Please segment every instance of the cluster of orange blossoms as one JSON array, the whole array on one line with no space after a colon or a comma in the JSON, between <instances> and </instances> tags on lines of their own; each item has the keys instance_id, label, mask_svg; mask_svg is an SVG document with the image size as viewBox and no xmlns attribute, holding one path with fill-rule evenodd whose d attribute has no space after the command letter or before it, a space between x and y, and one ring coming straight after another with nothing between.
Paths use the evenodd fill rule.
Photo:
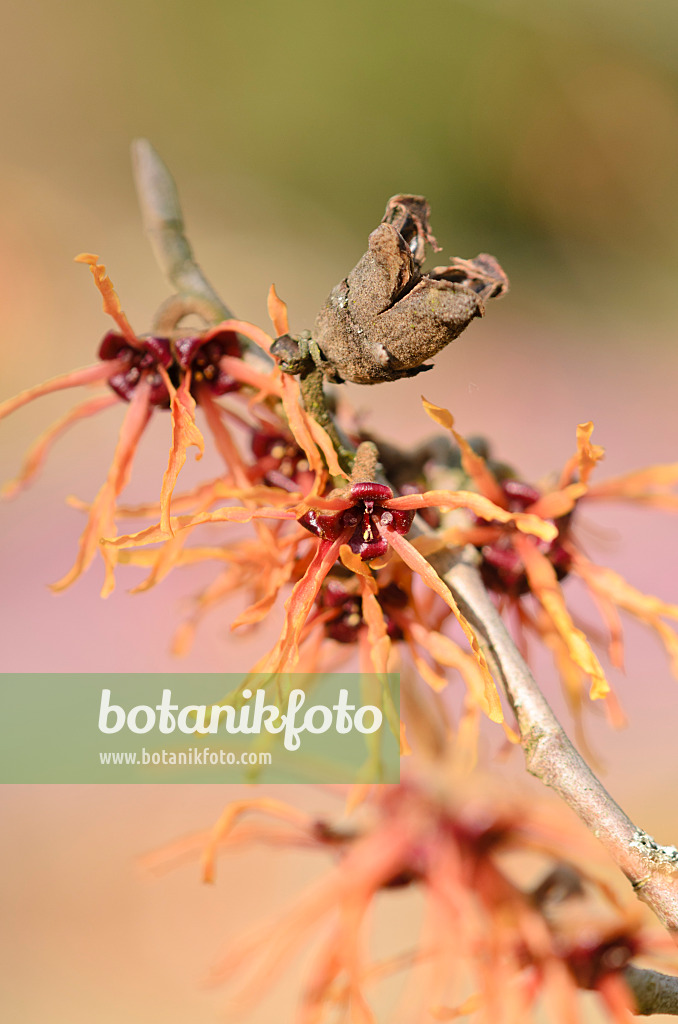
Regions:
<instances>
[{"instance_id":1,"label":"cluster of orange blossoms","mask_svg":"<svg viewBox=\"0 0 678 1024\"><path fill-rule=\"evenodd\" d=\"M609 634L609 659L617 667L624 662L619 609L647 623L660 635L678 675L678 638L667 620L678 620L678 607L639 592L617 574L590 561L577 543L575 518L581 503L613 498L677 510L678 463L655 466L595 485L590 477L604 450L591 443L592 423L577 427L577 451L565 466L556 485L542 490L497 471L455 429L450 413L423 400L427 413L458 445L467 490L426 490L429 468L398 495L377 472L375 446L361 445L350 477L341 466L330 437L304 406L297 380L266 361L274 339L253 325L232 319L191 334L177 325L162 336L137 336L129 324L108 276L96 257L85 253L77 259L88 264L117 329L104 337L96 364L37 385L0 405L0 419L41 395L80 385L97 385L105 391L70 410L32 446L19 477L5 488L13 495L34 477L54 440L72 424L121 400L128 404L114 457L103 486L90 504L74 567L52 588L60 591L78 578L99 551L105 564L104 596L112 591L117 562L135 563L151 570L138 591L158 583L174 567L211 558L224 566L211 585L196 600L193 615L180 629L174 644L178 654L187 649L202 614L235 591L248 591L254 599L231 626L251 625L263 620L284 589L291 586L282 633L274 649L255 666L256 671L314 670L355 644L364 669L382 673L392 665L399 649L407 649L419 675L436 691L447 687L449 669L458 671L467 686L462 731L474 735L481 713L502 722L502 707L482 651L447 586L427 559L441 548L471 544L479 551L482 576L503 611L511 607L517 628L537 635L552 651L572 706L578 710L586 684L593 699L607 697L613 718L619 714L598 658L566 606L561 583L568 575L580 576L592 594ZM131 509L118 505L139 441L154 409L170 410L172 429L170 452L157 503ZM195 417L198 406L224 464L224 474L182 495L173 492L191 445L201 457L205 442ZM194 527L227 522L252 523L256 536L225 545L188 545ZM286 307L271 289L269 308L277 336L288 334ZM130 516L152 518L154 526L117 537L117 522ZM450 615L460 624L470 647L465 650L445 630ZM427 525L436 508L436 529ZM234 438L233 424L246 444Z\"/></svg>"}]
</instances>

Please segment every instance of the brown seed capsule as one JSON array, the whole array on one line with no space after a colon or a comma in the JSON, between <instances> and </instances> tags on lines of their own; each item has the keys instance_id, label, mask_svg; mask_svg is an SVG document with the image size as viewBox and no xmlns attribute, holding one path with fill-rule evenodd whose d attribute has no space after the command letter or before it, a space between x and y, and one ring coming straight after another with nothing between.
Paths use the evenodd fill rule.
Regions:
<instances>
[{"instance_id":1,"label":"brown seed capsule","mask_svg":"<svg viewBox=\"0 0 678 1024\"><path fill-rule=\"evenodd\" d=\"M421 196L399 195L390 199L382 222L369 238L369 248L347 278L333 289L315 322L313 337L326 361L325 372L330 379L373 384L411 376L431 367L421 365L456 338L474 318L484 315L484 300L504 294L508 288L508 279L494 257L482 254L474 260L454 259L449 267L439 267L426 274L421 272L426 242L438 249L428 223L429 205Z\"/></svg>"}]
</instances>

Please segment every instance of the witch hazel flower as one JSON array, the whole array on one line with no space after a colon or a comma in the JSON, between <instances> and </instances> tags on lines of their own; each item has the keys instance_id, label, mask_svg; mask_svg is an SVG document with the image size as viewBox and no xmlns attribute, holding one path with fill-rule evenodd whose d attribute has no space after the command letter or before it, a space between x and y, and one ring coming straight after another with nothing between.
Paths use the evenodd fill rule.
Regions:
<instances>
[{"instance_id":1,"label":"witch hazel flower","mask_svg":"<svg viewBox=\"0 0 678 1024\"><path fill-rule=\"evenodd\" d=\"M150 568L149 577L133 590L138 593L155 585L174 568L201 558L194 550L184 551L189 534L183 527L187 519L210 521L209 509L224 499L236 498L244 502L235 518L242 522L252 522L257 533L260 549L256 567L259 595L255 608L269 607L281 586L290 579L294 563L288 537L280 538L264 520L290 518L282 507L303 499L305 495L318 494L325 488L329 472L335 479L345 477L327 432L305 411L298 382L282 374L276 365L267 376L244 362L233 371L240 375L241 383L257 390L248 399L245 412L218 404L203 382L198 391L198 402L228 470L227 475L201 484L191 491L174 497L171 489L177 474L169 481L166 473L159 504L118 508L119 517L161 519L158 525L134 534L133 546L163 540L163 546L154 553L120 552L118 560ZM222 322L218 329L237 332L268 355L274 339L251 323L236 320ZM230 581L247 576L226 570L198 601L195 622L230 589ZM227 428L227 419L233 419L249 434L254 461L246 460ZM287 308L272 287L269 293L269 310L276 328L287 327ZM243 560L228 546L210 546L208 556L243 566ZM192 517L170 517L169 498L175 511L192 511ZM261 512L260 505L281 505L271 516ZM248 610L235 624L250 623L254 610ZM130 536L121 538L121 544L127 548ZM179 645L183 651L187 645L183 640Z\"/></svg>"},{"instance_id":2,"label":"witch hazel flower","mask_svg":"<svg viewBox=\"0 0 678 1024\"><path fill-rule=\"evenodd\" d=\"M678 621L678 606L641 593L613 570L593 563L583 551L576 536L576 522L581 507L593 501L615 499L678 512L678 495L672 492L678 482L678 463L652 466L596 484L591 482L592 474L605 449L591 442L592 422L577 426L577 450L564 467L555 486L537 487L516 479L499 478L454 428L454 419L448 411L424 400L426 411L440 425L451 431L460 448L463 466L480 493L507 511L537 516L554 527L551 537L528 536L509 527L503 522L476 517L472 524L442 530L437 543L472 544L481 556L480 571L486 586L495 593L501 609L512 607L520 631L534 633L552 650L572 708L579 711L583 678L589 677L591 699L608 698L608 712L619 721L620 713L602 667L583 631L575 626L560 584L573 575L585 582L609 633L608 653L612 665L623 669L623 636L619 611L625 611L655 630L669 653L674 674L678 675L678 635L665 619ZM532 596L534 608L526 601Z\"/></svg>"},{"instance_id":3,"label":"witch hazel flower","mask_svg":"<svg viewBox=\"0 0 678 1024\"><path fill-rule=\"evenodd\" d=\"M244 387L260 396L281 396L279 380L242 361L238 333L246 333L257 344L268 337L251 325L229 320L197 334L179 330L143 336L136 335L126 316L106 270L94 254L83 253L75 261L88 265L103 300L103 310L115 321L116 329L108 332L100 343L98 363L47 380L0 404L0 420L44 395L81 386L96 385L104 391L76 406L41 435L28 452L19 476L4 487L4 497L13 497L36 477L55 441L74 424L122 401L128 406L107 478L93 501L87 507L87 523L81 536L77 557L71 570L51 587L57 592L67 588L89 567L99 549L106 567L102 596L107 596L114 587L115 550L99 548L100 537L116 535L116 503L129 478L137 448L154 409L170 409L172 422L172 441L161 493L161 518L167 530L173 489L190 447L196 447L198 459L205 448L202 435L195 421L196 402L203 406L218 447L226 460L237 451L215 401L217 397ZM250 483L243 475L238 482L245 488Z\"/></svg>"}]
</instances>

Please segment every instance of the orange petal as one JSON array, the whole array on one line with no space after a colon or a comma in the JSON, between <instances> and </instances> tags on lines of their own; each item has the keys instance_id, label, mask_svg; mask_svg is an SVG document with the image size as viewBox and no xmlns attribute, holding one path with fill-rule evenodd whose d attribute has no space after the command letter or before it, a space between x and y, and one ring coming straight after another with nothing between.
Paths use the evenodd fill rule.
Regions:
<instances>
[{"instance_id":1,"label":"orange petal","mask_svg":"<svg viewBox=\"0 0 678 1024\"><path fill-rule=\"evenodd\" d=\"M192 615L180 625L174 635L171 648L172 654L178 657L183 657L188 653L193 643L198 626L207 613L222 601L231 596L242 583L242 574L238 567L230 566L222 570L219 574L195 600L195 606Z\"/></svg>"},{"instance_id":2,"label":"orange petal","mask_svg":"<svg viewBox=\"0 0 678 1024\"><path fill-rule=\"evenodd\" d=\"M368 640L370 648L370 658L375 672L380 675L386 675L388 671L388 662L391 649L391 643L388 633L383 611L367 579L361 575L362 613L368 629Z\"/></svg>"},{"instance_id":3,"label":"orange petal","mask_svg":"<svg viewBox=\"0 0 678 1024\"><path fill-rule=\"evenodd\" d=\"M589 488L589 498L612 498L636 501L671 510L678 510L678 495L663 493L678 483L678 462L671 464L659 464L606 480Z\"/></svg>"},{"instance_id":4,"label":"orange petal","mask_svg":"<svg viewBox=\"0 0 678 1024\"><path fill-rule=\"evenodd\" d=\"M160 500L161 516L161 529L171 534L170 515L171 499L178 476L186 461L188 448L194 445L197 449L196 459L202 458L204 451L204 441L201 433L195 423L196 404L190 392L191 374L190 369L185 375L178 388L175 388L164 368L158 367L170 395L172 423L172 437L168 465L163 478Z\"/></svg>"},{"instance_id":5,"label":"orange petal","mask_svg":"<svg viewBox=\"0 0 678 1024\"><path fill-rule=\"evenodd\" d=\"M260 328L251 323L234 319L228 319L223 321L211 328L211 332L218 333L228 331L234 332L245 336L268 354L273 343L274 339Z\"/></svg>"},{"instance_id":6,"label":"orange petal","mask_svg":"<svg viewBox=\"0 0 678 1024\"><path fill-rule=\"evenodd\" d=\"M349 531L332 542L320 540L312 560L302 579L297 582L285 604L286 615L281 636L275 647L264 663L267 671L280 672L293 668L298 659L298 645L302 630L319 592L323 581L336 561L341 547L348 538Z\"/></svg>"},{"instance_id":7,"label":"orange petal","mask_svg":"<svg viewBox=\"0 0 678 1024\"><path fill-rule=\"evenodd\" d=\"M426 585L443 599L453 612L465 634L482 672L484 683L484 697L483 710L493 721L501 722L503 718L499 696L484 655L472 629L458 607L450 590L433 568L411 544L393 529L379 525L380 531L403 561L418 574Z\"/></svg>"},{"instance_id":8,"label":"orange petal","mask_svg":"<svg viewBox=\"0 0 678 1024\"><path fill-rule=\"evenodd\" d=\"M248 487L250 482L246 467L229 431L222 418L220 406L214 399L208 386L201 384L197 389L198 403L206 418L217 448L226 465L231 472L239 487Z\"/></svg>"},{"instance_id":9,"label":"orange petal","mask_svg":"<svg viewBox=\"0 0 678 1024\"><path fill-rule=\"evenodd\" d=\"M447 688L449 684L449 679L441 672L429 664L419 652L412 641L409 643L410 653L415 667L421 676L423 680L434 692L438 693ZM407 633L406 638L411 639Z\"/></svg>"},{"instance_id":10,"label":"orange petal","mask_svg":"<svg viewBox=\"0 0 678 1024\"><path fill-rule=\"evenodd\" d=\"M298 517L296 510L271 508L257 509L237 507L228 507L211 512L199 513L193 516L172 517L170 521L172 531L185 530L209 523L235 522L248 523L253 519L285 519L294 520ZM168 534L160 525L156 524L134 534L102 539L102 544L118 548L133 547L139 545L164 542L168 540Z\"/></svg>"},{"instance_id":11,"label":"orange petal","mask_svg":"<svg viewBox=\"0 0 678 1024\"><path fill-rule=\"evenodd\" d=\"M457 771L466 776L470 774L476 766L478 755L478 745L480 725L480 708L474 701L467 698L464 703L464 710L459 722L454 747L453 762Z\"/></svg>"},{"instance_id":12,"label":"orange petal","mask_svg":"<svg viewBox=\"0 0 678 1024\"><path fill-rule=\"evenodd\" d=\"M281 386L280 379L272 373L264 373L238 357L232 356L222 356L219 361L219 366L234 379L242 383L257 389L261 395L265 397L269 395L279 397L281 393Z\"/></svg>"},{"instance_id":13,"label":"orange petal","mask_svg":"<svg viewBox=\"0 0 678 1024\"><path fill-rule=\"evenodd\" d=\"M154 549L147 553L153 557L150 566L151 570L147 577L139 584L129 591L134 594L143 593L151 589L163 580L171 570L180 564L188 564L182 560L183 548L188 538L188 532L171 537L160 549ZM120 555L132 554L134 552L120 551ZM139 550L136 554L143 554Z\"/></svg>"},{"instance_id":14,"label":"orange petal","mask_svg":"<svg viewBox=\"0 0 678 1024\"><path fill-rule=\"evenodd\" d=\"M301 500L301 494L265 485L258 485L242 488L231 486L221 477L214 480L205 482L188 491L172 495L172 507L174 511L192 511L198 507L201 511L223 499L236 498L244 503L279 504L284 505ZM118 506L117 512L118 518L147 518L158 520L160 516L160 502L154 502L133 506ZM83 508L78 499L69 499L69 503L78 508Z\"/></svg>"},{"instance_id":15,"label":"orange petal","mask_svg":"<svg viewBox=\"0 0 678 1024\"><path fill-rule=\"evenodd\" d=\"M204 882L213 882L216 851L220 841L226 837L237 821L245 812L256 811L278 819L289 822L303 829L308 829L311 823L308 815L288 804L272 798L256 798L247 800L237 801L228 805L213 828L202 858L203 878Z\"/></svg>"},{"instance_id":16,"label":"orange petal","mask_svg":"<svg viewBox=\"0 0 678 1024\"><path fill-rule=\"evenodd\" d=\"M487 711L485 696L485 680L476 659L467 654L450 638L434 630L427 630L421 626L416 631L413 624L413 633L422 647L429 652L432 658L441 665L454 668L461 674L470 695L476 704Z\"/></svg>"},{"instance_id":17,"label":"orange petal","mask_svg":"<svg viewBox=\"0 0 678 1024\"><path fill-rule=\"evenodd\" d=\"M101 362L58 376L26 390L0 404L0 419L4 418L19 408L44 395L73 387L103 382L125 367L126 360L113 360Z\"/></svg>"},{"instance_id":18,"label":"orange petal","mask_svg":"<svg viewBox=\"0 0 678 1024\"><path fill-rule=\"evenodd\" d=\"M566 607L554 568L549 561L530 540L516 535L514 545L523 562L531 590L549 616L554 626L564 641L573 660L591 679L590 698L597 699L604 697L610 689L601 666L582 631L576 628Z\"/></svg>"},{"instance_id":19,"label":"orange petal","mask_svg":"<svg viewBox=\"0 0 678 1024\"><path fill-rule=\"evenodd\" d=\"M426 412L433 420L450 431L453 435L460 449L462 466L467 475L472 479L481 494L500 506L506 506L506 497L501 486L483 458L474 451L464 437L454 430L454 418L449 411L430 402L422 396L422 401Z\"/></svg>"},{"instance_id":20,"label":"orange petal","mask_svg":"<svg viewBox=\"0 0 678 1024\"><path fill-rule=\"evenodd\" d=\"M135 348L141 348L142 344L135 334L121 307L119 299L110 279L106 273L106 269L104 265L98 263L98 255L82 253L74 258L75 262L88 264L96 285L102 295L104 312L111 316L130 345Z\"/></svg>"},{"instance_id":21,"label":"orange petal","mask_svg":"<svg viewBox=\"0 0 678 1024\"><path fill-rule=\"evenodd\" d=\"M605 449L600 446L591 444L590 440L594 427L593 422L588 422L577 426L577 440L579 464L579 475L582 483L587 484L592 471L595 467L598 461L604 458L605 453Z\"/></svg>"},{"instance_id":22,"label":"orange petal","mask_svg":"<svg viewBox=\"0 0 678 1024\"><path fill-rule=\"evenodd\" d=\"M101 550L106 572L104 585L101 593L105 598L114 588L113 572L117 554L99 547L102 536L115 533L115 502L128 481L138 444L152 412L150 401L150 386L147 379L142 379L136 388L125 415L111 466L106 481L97 494L90 508L86 527L80 539L78 554L74 566L62 579L51 585L52 590L58 592L72 584L90 565L97 550Z\"/></svg>"},{"instance_id":23,"label":"orange petal","mask_svg":"<svg viewBox=\"0 0 678 1024\"><path fill-rule=\"evenodd\" d=\"M448 491L438 490L392 498L383 502L384 507L392 509L416 509L428 507L437 507L444 510L463 508L473 512L478 516L490 522L496 521L503 523L513 522L519 531L534 535L545 541L552 541L557 535L558 531L555 525L529 513L510 513L482 495L467 491Z\"/></svg>"},{"instance_id":24,"label":"orange petal","mask_svg":"<svg viewBox=\"0 0 678 1024\"><path fill-rule=\"evenodd\" d=\"M573 569L584 580L594 596L602 602L609 602L628 612L651 627L658 633L664 644L671 659L673 672L678 676L678 638L672 628L661 621L660 616L678 620L678 605L667 603L654 596L644 594L631 585L618 574L609 569L595 565L578 553L574 558Z\"/></svg>"},{"instance_id":25,"label":"orange petal","mask_svg":"<svg viewBox=\"0 0 678 1024\"><path fill-rule=\"evenodd\" d=\"M319 491L324 477L324 469L320 453L309 428L308 415L302 407L300 390L297 381L289 375L285 374L282 378L283 405L290 429L296 442L305 453L311 470L317 476L313 491Z\"/></svg>"},{"instance_id":26,"label":"orange petal","mask_svg":"<svg viewBox=\"0 0 678 1024\"><path fill-rule=\"evenodd\" d=\"M454 426L454 418L450 412L443 407L440 407L430 402L422 395L421 398L425 411L432 420L441 426L451 431Z\"/></svg>"},{"instance_id":27,"label":"orange petal","mask_svg":"<svg viewBox=\"0 0 678 1024\"><path fill-rule=\"evenodd\" d=\"M613 570L595 565L577 553L574 558L574 565L577 573L583 577L588 585L640 619L647 622L659 616L678 619L678 605L665 602L655 596L643 594Z\"/></svg>"},{"instance_id":28,"label":"orange petal","mask_svg":"<svg viewBox=\"0 0 678 1024\"><path fill-rule=\"evenodd\" d=\"M90 399L74 408L45 431L34 443L26 454L22 468L18 476L4 485L2 492L3 498L13 498L30 482L35 478L41 468L52 445L71 425L80 420L91 416L119 402L118 396L112 393Z\"/></svg>"},{"instance_id":29,"label":"orange petal","mask_svg":"<svg viewBox=\"0 0 678 1024\"><path fill-rule=\"evenodd\" d=\"M557 519L569 513L574 507L578 499L589 492L586 485L582 483L573 483L555 491L543 495L529 507L529 512L544 519Z\"/></svg>"},{"instance_id":30,"label":"orange petal","mask_svg":"<svg viewBox=\"0 0 678 1024\"><path fill-rule=\"evenodd\" d=\"M273 324L277 336L286 335L289 331L287 304L278 296L274 285L271 285L268 295L267 304L269 316Z\"/></svg>"},{"instance_id":31,"label":"orange petal","mask_svg":"<svg viewBox=\"0 0 678 1024\"><path fill-rule=\"evenodd\" d=\"M339 553L341 562L347 569L363 579L371 592L374 594L377 590L377 585L370 568L358 555L354 553L348 544L343 544Z\"/></svg>"},{"instance_id":32,"label":"orange petal","mask_svg":"<svg viewBox=\"0 0 678 1024\"><path fill-rule=\"evenodd\" d=\"M291 555L282 566L274 566L268 574L265 592L262 597L237 617L231 624L231 631L243 625L251 625L262 620L274 605L280 590L289 580L295 567L294 550Z\"/></svg>"},{"instance_id":33,"label":"orange petal","mask_svg":"<svg viewBox=\"0 0 678 1024\"><path fill-rule=\"evenodd\" d=\"M313 440L324 456L330 473L334 477L343 477L348 480L350 475L341 468L339 463L337 454L331 439L327 432L315 419L312 415L307 414L307 424Z\"/></svg>"},{"instance_id":34,"label":"orange petal","mask_svg":"<svg viewBox=\"0 0 678 1024\"><path fill-rule=\"evenodd\" d=\"M566 464L561 475L560 484L561 488L570 483L574 474L578 472L579 479L582 483L587 484L592 471L597 463L604 457L605 449L600 446L591 444L590 440L594 427L591 421L577 426L577 453Z\"/></svg>"}]
</instances>

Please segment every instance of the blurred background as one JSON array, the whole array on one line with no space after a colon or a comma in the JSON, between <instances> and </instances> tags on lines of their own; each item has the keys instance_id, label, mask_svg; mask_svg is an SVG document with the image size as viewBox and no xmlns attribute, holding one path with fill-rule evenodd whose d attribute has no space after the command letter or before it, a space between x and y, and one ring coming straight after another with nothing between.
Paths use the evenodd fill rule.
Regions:
<instances>
[{"instance_id":1,"label":"blurred background","mask_svg":"<svg viewBox=\"0 0 678 1024\"><path fill-rule=\"evenodd\" d=\"M289 304L292 330L308 328L327 293L357 261L391 194L404 191L426 194L442 252L435 260L492 252L507 270L513 290L442 355L426 378L346 392L376 431L397 441L430 434L418 395L453 409L460 430L490 436L496 453L536 480L563 463L573 450L576 424L591 418L608 453L600 477L677 458L678 6L671 0L433 0L425 5L348 0L341 3L121 0L106 7L83 0L26 0L3 10L0 50L3 143L0 153L0 289L3 398L46 377L89 363L108 324L87 270L71 261L83 249L101 254L133 326L143 333L167 291L141 230L127 154L131 138L148 136L168 162L179 184L190 237L210 279L239 316L267 326L265 298L272 280ZM137 869L139 854L212 821L235 791L215 787L3 787L2 968L8 1019L16 1021L211 1023L224 1017L225 995L201 990L199 980L226 938L284 904L320 864L266 851L228 861L215 888L201 887L194 865L152 882ZM71 566L83 522L64 497L93 498L110 461L121 416L117 407L63 438L31 491L2 508L2 671L244 671L275 632L236 638L228 632L228 611L207 621L189 658L178 664L169 654L170 637L190 594L210 579L210 567L177 573L155 592L135 597L126 592L139 578L130 570L108 602L99 601L100 566L58 598L45 589ZM658 640L629 622L627 674L610 673L631 722L627 731L612 735L599 715L589 729L614 794L633 818L663 843L677 843L675 730L678 690ZM676 520L658 513L602 506L588 512L587 552L646 591L677 601ZM27 443L73 402L61 394L21 411L0 426L2 478L15 474ZM127 493L131 502L156 496L166 459L169 422L156 415ZM292 1005L295 979L247 1019L262 1022ZM326 795L307 790L290 795L310 806L327 807ZM208 457L184 479L201 479L217 466ZM548 688L553 672L546 660L537 666ZM520 756L513 755L510 769L521 778Z\"/></svg>"}]
</instances>

